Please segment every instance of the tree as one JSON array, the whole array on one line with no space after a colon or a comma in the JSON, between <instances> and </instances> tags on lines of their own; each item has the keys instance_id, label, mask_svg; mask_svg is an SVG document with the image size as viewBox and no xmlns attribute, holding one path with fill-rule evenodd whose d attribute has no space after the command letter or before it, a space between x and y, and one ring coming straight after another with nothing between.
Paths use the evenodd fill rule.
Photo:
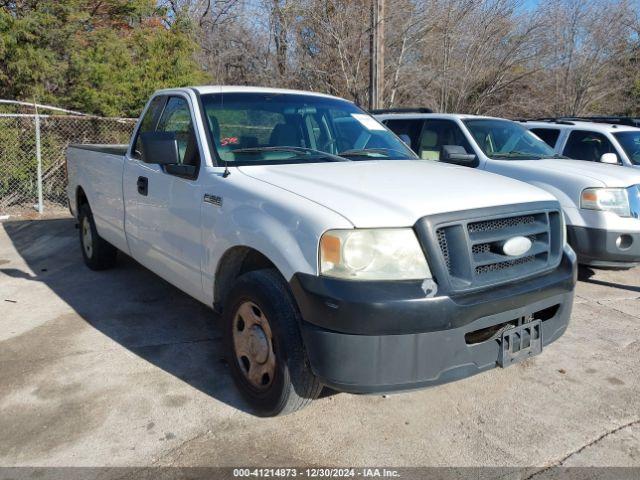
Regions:
<instances>
[{"instance_id":1,"label":"tree","mask_svg":"<svg viewBox=\"0 0 640 480\"><path fill-rule=\"evenodd\" d=\"M547 68L544 77L538 85L543 86L550 101L549 113L560 115L582 115L590 113L615 113L623 109L620 104L618 96L630 87L629 81L630 75L624 73L624 66L629 58L631 33L627 20L633 16L633 9L627 0L615 1L593 0L589 3L578 0L559 0L549 3L545 8L545 15L548 19L548 54L543 61Z\"/></svg>"},{"instance_id":2,"label":"tree","mask_svg":"<svg viewBox=\"0 0 640 480\"><path fill-rule=\"evenodd\" d=\"M151 92L159 88L199 83L207 79L194 59L199 46L195 42L191 22L186 18L175 19L169 24L166 20L169 12L164 8L158 8L153 0L63 0L59 1L46 0L35 2L5 2L0 11L0 97L7 98L50 102L85 112L106 115L137 115Z\"/></svg>"}]
</instances>

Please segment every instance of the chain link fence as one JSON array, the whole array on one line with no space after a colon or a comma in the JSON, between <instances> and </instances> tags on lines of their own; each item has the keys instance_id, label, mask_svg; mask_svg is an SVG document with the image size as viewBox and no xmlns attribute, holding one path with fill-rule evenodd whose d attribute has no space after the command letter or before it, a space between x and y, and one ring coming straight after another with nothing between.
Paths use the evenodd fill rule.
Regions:
<instances>
[{"instance_id":1,"label":"chain link fence","mask_svg":"<svg viewBox=\"0 0 640 480\"><path fill-rule=\"evenodd\" d=\"M36 211L41 212L66 206L66 169L65 156L68 145L72 143L128 143L135 124L135 119L94 117L74 115L47 115L0 113L0 215L18 215Z\"/></svg>"}]
</instances>

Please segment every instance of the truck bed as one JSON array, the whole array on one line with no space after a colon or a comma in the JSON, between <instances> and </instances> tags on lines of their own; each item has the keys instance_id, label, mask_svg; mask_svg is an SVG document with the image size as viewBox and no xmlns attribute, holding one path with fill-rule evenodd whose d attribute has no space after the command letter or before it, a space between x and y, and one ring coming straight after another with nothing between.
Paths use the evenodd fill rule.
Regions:
<instances>
[{"instance_id":1,"label":"truck bed","mask_svg":"<svg viewBox=\"0 0 640 480\"><path fill-rule=\"evenodd\" d=\"M123 173L125 154L129 145L84 144L72 144L67 150L68 194L70 199L75 199L77 194L77 187L80 186L89 201L98 233L106 240L121 250L127 252L128 250L124 228L124 214Z\"/></svg>"}]
</instances>

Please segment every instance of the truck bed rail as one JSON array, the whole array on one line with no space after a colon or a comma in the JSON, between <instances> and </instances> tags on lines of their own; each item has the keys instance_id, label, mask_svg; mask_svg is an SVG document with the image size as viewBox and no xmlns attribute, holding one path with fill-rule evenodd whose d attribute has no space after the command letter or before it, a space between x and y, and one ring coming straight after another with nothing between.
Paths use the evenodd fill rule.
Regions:
<instances>
[{"instance_id":1,"label":"truck bed rail","mask_svg":"<svg viewBox=\"0 0 640 480\"><path fill-rule=\"evenodd\" d=\"M69 147L74 148L85 150L93 151L101 153L116 155L125 155L128 148L128 144L70 144Z\"/></svg>"}]
</instances>

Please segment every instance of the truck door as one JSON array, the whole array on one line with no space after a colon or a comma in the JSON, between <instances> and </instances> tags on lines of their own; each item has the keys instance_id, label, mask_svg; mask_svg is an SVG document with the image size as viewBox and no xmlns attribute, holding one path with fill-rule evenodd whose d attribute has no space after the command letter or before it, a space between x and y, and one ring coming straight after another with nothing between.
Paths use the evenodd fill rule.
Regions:
<instances>
[{"instance_id":1,"label":"truck door","mask_svg":"<svg viewBox=\"0 0 640 480\"><path fill-rule=\"evenodd\" d=\"M144 158L138 148L138 158L130 158L125 169L125 178L128 202L127 208L133 207L127 224L132 226L129 244L133 256L145 266L188 293L198 298L202 296L201 261L202 252L200 211L202 194L197 180L200 167L201 151L197 136L194 132L192 110L189 97L176 94L168 97L153 129L157 131L175 132L178 140L180 164L196 166L195 174L191 176L170 174L162 166L151 163L153 159Z\"/></svg>"}]
</instances>

